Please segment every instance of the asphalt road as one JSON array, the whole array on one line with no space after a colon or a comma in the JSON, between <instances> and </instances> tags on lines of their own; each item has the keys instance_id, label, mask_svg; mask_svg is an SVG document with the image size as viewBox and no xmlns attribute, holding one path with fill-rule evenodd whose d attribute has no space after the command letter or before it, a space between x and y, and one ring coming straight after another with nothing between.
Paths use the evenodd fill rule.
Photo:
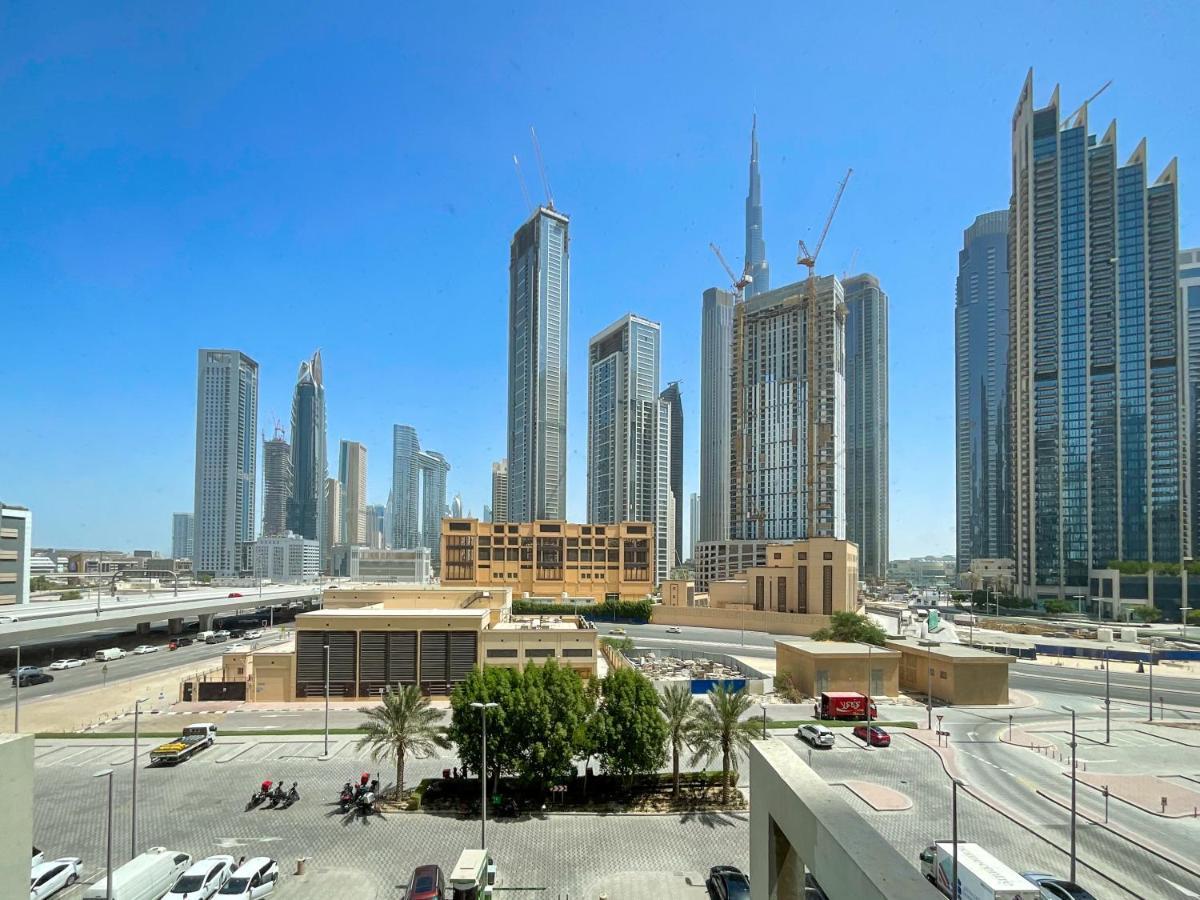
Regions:
<instances>
[{"instance_id":1,"label":"asphalt road","mask_svg":"<svg viewBox=\"0 0 1200 900\"><path fill-rule=\"evenodd\" d=\"M1051 694L1065 694L1098 698L1103 698L1106 692L1104 671L1092 669L1060 668L1044 664L1016 663L1010 669L1010 682L1013 687ZM1174 708L1200 708L1200 680L1175 676L1162 676L1156 671L1153 681L1153 694L1156 716L1160 697L1168 711ZM1150 678L1148 670L1146 674L1110 672L1112 700L1146 707L1150 697Z\"/></svg>"}]
</instances>

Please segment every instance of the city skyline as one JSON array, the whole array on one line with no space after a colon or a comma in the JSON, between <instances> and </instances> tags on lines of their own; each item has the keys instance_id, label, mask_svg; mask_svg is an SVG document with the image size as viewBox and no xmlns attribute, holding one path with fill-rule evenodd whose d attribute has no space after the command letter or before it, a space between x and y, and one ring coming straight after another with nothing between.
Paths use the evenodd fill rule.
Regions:
<instances>
[{"instance_id":1,"label":"city skyline","mask_svg":"<svg viewBox=\"0 0 1200 900\"><path fill-rule=\"evenodd\" d=\"M683 382L685 409L699 409L696 296L725 280L706 250L709 239L736 251L742 238L747 132L756 105L764 195L764 229L780 283L801 277L791 263L794 240L817 231L838 177L851 163L857 170L817 273L840 272L859 247L859 268L875 272L907 307L892 319L892 527L895 557L953 551L953 373L947 350L952 344L951 298L961 229L979 210L1000 208L1008 201L1008 163L996 149L1008 131L1012 96L1029 63L1066 84L1063 108L1070 109L1111 76L1115 84L1093 106L1096 116L1119 115L1127 132L1151 135L1153 148L1189 149L1191 125L1151 90L1172 56L1173 36L1146 66L1109 58L1100 72L1082 55L1035 36L1014 53L1015 28L988 12L997 40L970 60L971 70L993 69L949 98L939 128L896 144L898 97L929 81L931 62L884 85L874 63L859 76L835 63L831 91L816 106L864 99L858 112L882 146L866 148L858 125L813 147L788 112L793 101L766 47L713 96L729 103L668 109L684 92L670 83L654 109L617 110L615 119L646 142L616 151L594 148L600 118L613 118L617 84L587 94L604 113L571 121L514 103L480 117L495 95L428 119L441 147L455 148L437 163L417 144L405 144L430 187L406 195L392 172L380 171L367 133L362 173L371 172L370 200L347 165L350 208L365 212L360 228L338 217L323 224L287 199L274 228L256 212L267 196L254 190L230 226L213 224L236 208L223 187L199 216L173 174L147 162L156 146L170 158L213 152L203 139L187 152L165 131L138 131L120 145L145 188L155 187L146 218L162 241L146 245L143 229L106 210L144 201L127 180L90 181L78 155L100 120L90 113L66 131L64 165L96 224L87 231L115 262L135 246L145 267L106 267L71 248L58 294L78 320L80 336L67 335L64 349L83 363L52 377L29 349L40 345L34 311L48 296L22 258L60 259L74 244L74 229L55 224L72 206L53 190L43 212L22 211L4 272L17 309L18 389L28 428L23 445L3 450L0 472L31 472L24 501L38 510L38 544L165 545L165 515L187 507L191 407L188 368L177 363L201 346L237 346L262 363L261 419L284 413L296 356L319 343L331 372L330 439L351 436L386 454L392 421L411 421L456 464L450 483L477 510L487 496L490 461L505 456L503 409L473 397L445 415L408 387L433 372L428 354L400 354L381 371L367 360L393 356L384 348L323 333L321 311L341 295L363 301L358 313L384 337L446 350L448 334L464 340L458 355L480 361L462 377L470 387L503 384L505 357L494 336L505 329L504 272L507 240L525 213L510 161L536 118L552 185L571 214L575 243L568 399L568 519L580 520L584 500L582 350L588 336L627 307L663 322L663 378ZM63 393L86 405L123 401L94 450L111 486L82 477L78 451L54 440L54 417L33 411ZM125 331L169 295L177 326L126 372L98 365L82 335ZM435 271L452 264L462 280L436 286L439 299L401 317L395 291L425 265L380 240L398 220L403 243L430 248ZM253 168L274 201L307 171L255 131L242 151L286 164ZM159 96L113 110L117 125L159 115L179 125L159 103L182 90L182 73L168 66ZM134 397L170 411L162 429L127 447L117 436L133 433ZM936 154L951 170L906 194L898 173ZM40 161L42 128L20 117L15 159ZM180 246L183 235L207 235L224 260L220 274ZM697 489L698 442L688 441L684 491ZM370 501L386 499L386 466L376 466L367 487ZM1193 246L1186 178L1181 193L1182 246ZM902 211L915 219L899 236L871 222L893 220ZM465 151L463 128L485 122L481 147ZM380 403L373 388L381 382L405 385L401 397ZM47 191L39 164L14 189ZM587 85L571 65L553 96ZM269 108L267 122L299 121L298 109ZM1071 21L1066 13L1042 11L1049 34ZM1118 35L1108 27L1092 39L1099 47L1116 47ZM230 93L231 110L247 109L246 86ZM218 154L231 187L249 183ZM22 88L51 90L54 53L50 71ZM297 305L294 321L278 322L281 302ZM945 54L948 23L928 38ZM262 72L269 85L289 67L285 61ZM872 23L865 40L878 47L884 25ZM412 213L395 214L397 196L411 196ZM478 421L478 434L460 434L463 417ZM145 63L135 52L117 79ZM635 298L624 296L634 272L641 281ZM338 140L331 136L325 150L343 160ZM889 18L890 40L909 31ZM246 240L261 223L271 240ZM377 44L367 43L365 58L381 61ZM440 240L415 240L417 224ZM304 274L290 278L271 256ZM706 128L702 148L693 138L696 126ZM786 34L791 16L771 19ZM471 194L497 201L483 210ZM640 66L620 79L646 76ZM938 65L966 66L941 56Z\"/></svg>"}]
</instances>

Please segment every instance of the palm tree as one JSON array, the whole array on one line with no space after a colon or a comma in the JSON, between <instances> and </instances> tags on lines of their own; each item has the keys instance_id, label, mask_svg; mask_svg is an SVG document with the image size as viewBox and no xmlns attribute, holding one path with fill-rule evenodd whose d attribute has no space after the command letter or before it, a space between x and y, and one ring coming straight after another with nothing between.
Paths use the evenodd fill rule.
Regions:
<instances>
[{"instance_id":1,"label":"palm tree","mask_svg":"<svg viewBox=\"0 0 1200 900\"><path fill-rule=\"evenodd\" d=\"M750 741L759 734L755 722L741 718L751 705L751 700L744 687L733 692L723 684L708 691L709 705L699 704L687 733L688 742L694 750L692 765L702 763L707 767L719 754L722 759L722 803L728 803L729 776L731 771L737 773L737 755L748 752Z\"/></svg>"},{"instance_id":2,"label":"palm tree","mask_svg":"<svg viewBox=\"0 0 1200 900\"><path fill-rule=\"evenodd\" d=\"M439 712L431 708L428 700L415 685L403 685L398 690L390 689L383 695L381 706L359 709L367 718L361 727L365 734L358 742L358 749L369 748L373 759L378 761L394 757L396 766L396 799L403 797L405 760L410 753L417 758L425 758L431 755L436 747L448 747L449 743L442 732Z\"/></svg>"},{"instance_id":3,"label":"palm tree","mask_svg":"<svg viewBox=\"0 0 1200 900\"><path fill-rule=\"evenodd\" d=\"M673 797L678 797L680 781L680 757L683 747L688 741L688 732L699 704L693 699L688 682L674 682L659 697L659 708L666 721L668 736L668 742L672 752L673 762Z\"/></svg>"}]
</instances>

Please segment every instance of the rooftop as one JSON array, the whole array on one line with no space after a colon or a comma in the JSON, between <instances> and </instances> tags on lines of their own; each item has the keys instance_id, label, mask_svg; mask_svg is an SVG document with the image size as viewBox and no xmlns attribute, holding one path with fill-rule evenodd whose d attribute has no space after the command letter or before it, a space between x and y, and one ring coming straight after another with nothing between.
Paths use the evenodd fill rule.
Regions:
<instances>
[{"instance_id":1,"label":"rooftop","mask_svg":"<svg viewBox=\"0 0 1200 900\"><path fill-rule=\"evenodd\" d=\"M577 620L572 617L546 616L540 617L533 616L529 617L514 617L512 620L495 625L492 630L510 631L525 630L581 630Z\"/></svg>"},{"instance_id":2,"label":"rooftop","mask_svg":"<svg viewBox=\"0 0 1200 900\"><path fill-rule=\"evenodd\" d=\"M775 644L778 651L779 646L783 645L805 653L816 655L839 656L859 656L866 657L869 653L875 655L898 655L898 651L874 646L862 643L855 643L832 641L793 640L776 640Z\"/></svg>"},{"instance_id":3,"label":"rooftop","mask_svg":"<svg viewBox=\"0 0 1200 900\"><path fill-rule=\"evenodd\" d=\"M348 607L322 610L303 613L296 616L296 622L311 621L328 618L363 618L429 617L444 618L480 619L489 617L491 612L489 608L467 609L408 608Z\"/></svg>"},{"instance_id":4,"label":"rooftop","mask_svg":"<svg viewBox=\"0 0 1200 900\"><path fill-rule=\"evenodd\" d=\"M898 650L904 648L916 651L927 651L932 657L952 658L960 661L964 660L995 661L999 655L993 652L954 642L925 642L924 640L891 638L886 642L888 647Z\"/></svg>"}]
</instances>

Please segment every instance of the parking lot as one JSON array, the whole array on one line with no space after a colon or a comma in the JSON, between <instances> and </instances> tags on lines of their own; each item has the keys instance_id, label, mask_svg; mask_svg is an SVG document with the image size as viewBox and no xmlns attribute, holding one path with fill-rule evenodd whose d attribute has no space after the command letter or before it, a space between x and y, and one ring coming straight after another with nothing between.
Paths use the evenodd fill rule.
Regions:
<instances>
[{"instance_id":1,"label":"parking lot","mask_svg":"<svg viewBox=\"0 0 1200 900\"><path fill-rule=\"evenodd\" d=\"M479 845L479 819L420 813L397 813L366 818L339 813L335 798L342 783L364 771L377 772L385 784L394 778L389 766L376 764L357 751L352 740L340 737L331 747L332 760L320 760L324 741L310 739L225 741L173 769L144 768L152 741L141 745L138 785L139 847L162 845L200 857L216 853L277 858L282 868L279 897L322 897L293 875L297 858L309 858L309 873L332 873L339 886L354 888L354 898L399 897L415 865L433 862L448 872L462 849ZM576 815L547 812L488 823L488 842L497 860L505 896L515 898L597 897L601 892L630 900L704 897L703 876L714 863L748 866L748 815ZM36 752L35 840L48 857L83 856L86 882L102 876L106 790L93 773L110 766L116 769L114 823L115 865L129 859L131 744L118 740L39 741ZM301 801L288 810L245 809L251 791L265 778L299 783ZM410 785L458 762L450 759L409 760L406 777ZM59 895L65 900L78 900L84 889L80 885Z\"/></svg>"}]
</instances>

